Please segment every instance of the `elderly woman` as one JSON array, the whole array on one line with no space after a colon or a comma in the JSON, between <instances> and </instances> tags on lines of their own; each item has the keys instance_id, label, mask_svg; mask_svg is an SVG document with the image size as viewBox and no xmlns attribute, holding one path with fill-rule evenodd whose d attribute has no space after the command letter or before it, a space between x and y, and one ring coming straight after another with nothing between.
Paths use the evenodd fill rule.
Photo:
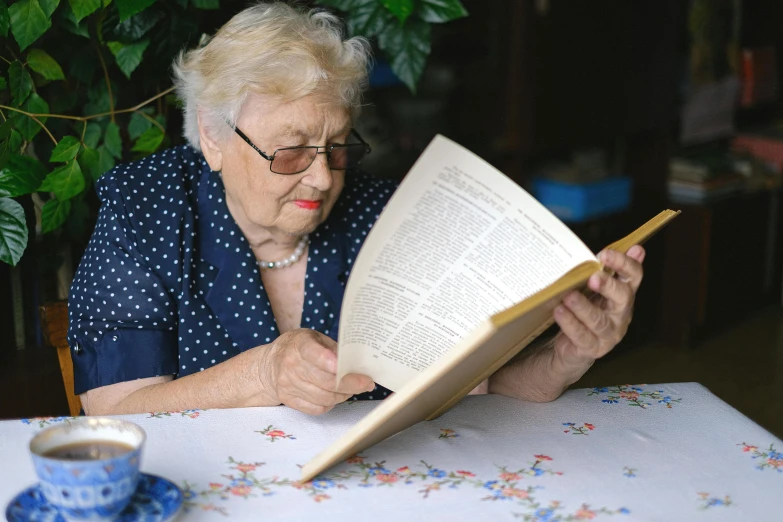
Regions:
<instances>
[{"instance_id":1,"label":"elderly woman","mask_svg":"<svg viewBox=\"0 0 783 522\"><path fill-rule=\"evenodd\" d=\"M389 392L364 375L348 375L335 387L337 329L345 282L362 243L395 186L360 173L356 168L370 149L352 126L367 78L368 48L362 39L343 40L340 22L327 12L301 11L284 4L257 4L236 15L204 46L182 55L175 65L176 81L185 112L186 144L114 169L96 184L102 203L99 219L71 289L69 339L75 371L75 388L88 415L208 408L284 405L316 415L349 398L383 399ZM526 350L489 379L483 390L538 401L553 400L621 339L630 321L634 295L641 281L643 250L637 246L627 255L606 251L603 261L620 276L595 275L588 285L604 298L593 303L577 293L567 296L555 315L561 330L552 341ZM367 211L352 212L358 204Z\"/></svg>"}]
</instances>

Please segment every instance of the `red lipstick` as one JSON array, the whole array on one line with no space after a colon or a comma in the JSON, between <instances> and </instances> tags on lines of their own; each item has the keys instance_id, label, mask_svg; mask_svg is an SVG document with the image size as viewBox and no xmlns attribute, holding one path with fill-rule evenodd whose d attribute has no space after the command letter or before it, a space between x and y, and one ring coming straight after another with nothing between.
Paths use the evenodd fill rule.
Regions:
<instances>
[{"instance_id":1,"label":"red lipstick","mask_svg":"<svg viewBox=\"0 0 783 522\"><path fill-rule=\"evenodd\" d=\"M297 206L304 209L313 210L319 209L322 203L322 200L306 200L300 199L293 201Z\"/></svg>"}]
</instances>

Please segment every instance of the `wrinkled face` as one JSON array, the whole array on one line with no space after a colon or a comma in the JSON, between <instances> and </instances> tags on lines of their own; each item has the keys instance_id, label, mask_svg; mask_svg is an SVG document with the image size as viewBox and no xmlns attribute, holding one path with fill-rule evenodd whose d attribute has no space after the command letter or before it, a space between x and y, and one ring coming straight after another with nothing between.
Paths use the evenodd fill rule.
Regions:
<instances>
[{"instance_id":1,"label":"wrinkled face","mask_svg":"<svg viewBox=\"0 0 783 522\"><path fill-rule=\"evenodd\" d=\"M326 154L318 154L311 166L299 174L283 175L271 172L270 163L239 136L233 132L227 139L215 143L213 148L202 139L202 148L207 161L214 170L221 170L229 209L237 222L251 228L261 227L271 232L297 236L311 232L326 219L333 207L344 185L344 171L333 171L328 168ZM249 96L237 121L237 127L262 151L269 157L278 149L292 146L341 144L346 142L351 126L349 112L343 107L325 103L313 95L288 103L273 103L256 96Z\"/></svg>"}]
</instances>

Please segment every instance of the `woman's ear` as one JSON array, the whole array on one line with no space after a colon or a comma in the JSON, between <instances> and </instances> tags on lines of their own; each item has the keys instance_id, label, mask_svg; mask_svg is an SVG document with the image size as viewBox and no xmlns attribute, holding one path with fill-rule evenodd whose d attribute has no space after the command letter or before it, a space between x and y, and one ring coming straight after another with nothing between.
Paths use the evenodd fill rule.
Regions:
<instances>
[{"instance_id":1,"label":"woman's ear","mask_svg":"<svg viewBox=\"0 0 783 522\"><path fill-rule=\"evenodd\" d=\"M223 157L223 152L211 135L205 124L200 111L197 114L198 127L199 131L199 139L202 153L210 167L213 171L217 172L222 169Z\"/></svg>"}]
</instances>

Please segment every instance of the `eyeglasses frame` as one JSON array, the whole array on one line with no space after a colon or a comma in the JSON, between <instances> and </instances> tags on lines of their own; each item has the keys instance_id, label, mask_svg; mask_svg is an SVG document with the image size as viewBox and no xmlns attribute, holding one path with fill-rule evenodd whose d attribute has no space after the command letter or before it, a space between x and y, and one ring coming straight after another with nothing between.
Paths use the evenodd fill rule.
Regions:
<instances>
[{"instance_id":1,"label":"eyeglasses frame","mask_svg":"<svg viewBox=\"0 0 783 522\"><path fill-rule=\"evenodd\" d=\"M270 162L270 171L279 175L296 175L306 171L314 162L318 154L327 154L327 159L334 148L361 145L365 146L365 156L371 152L371 147L359 134L356 130L352 128L349 134L358 139L361 143L351 144L337 144L322 146L318 146L304 145L300 146L284 147L277 149L270 155L266 154L251 141L249 137L245 134L235 125L231 125L236 134L255 150L261 157ZM272 171L272 163L277 153L286 150L295 150L298 149L316 149L316 154L311 162L305 169L292 173L283 173ZM335 170L347 170L345 169L332 169ZM354 167L358 166L361 161L360 162ZM318 149L324 149L323 151Z\"/></svg>"}]
</instances>

